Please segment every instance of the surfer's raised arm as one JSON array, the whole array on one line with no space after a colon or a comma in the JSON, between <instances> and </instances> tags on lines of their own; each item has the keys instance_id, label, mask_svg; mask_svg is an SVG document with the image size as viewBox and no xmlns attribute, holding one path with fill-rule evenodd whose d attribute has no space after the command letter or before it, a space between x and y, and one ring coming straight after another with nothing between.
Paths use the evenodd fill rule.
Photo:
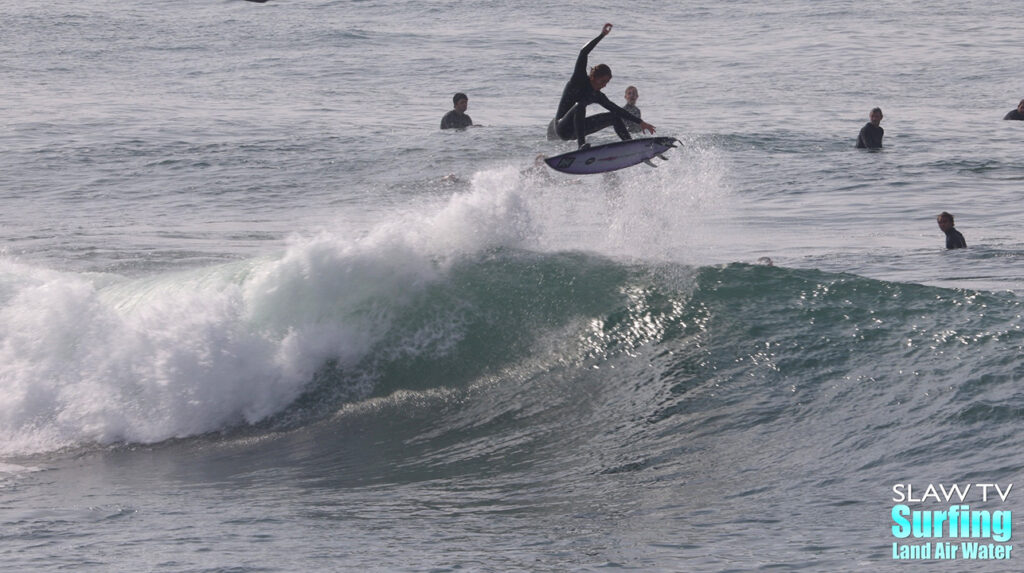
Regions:
<instances>
[{"instance_id":1,"label":"surfer's raised arm","mask_svg":"<svg viewBox=\"0 0 1024 573\"><path fill-rule=\"evenodd\" d=\"M601 33L593 39L581 49L580 56L585 58L604 37L610 33L612 26L610 23L606 23L602 29Z\"/></svg>"}]
</instances>

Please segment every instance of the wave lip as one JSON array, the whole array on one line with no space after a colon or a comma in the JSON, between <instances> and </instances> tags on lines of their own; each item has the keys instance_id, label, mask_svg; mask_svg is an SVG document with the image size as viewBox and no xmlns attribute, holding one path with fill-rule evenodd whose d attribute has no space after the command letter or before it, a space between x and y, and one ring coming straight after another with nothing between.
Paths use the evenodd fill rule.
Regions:
<instances>
[{"instance_id":1,"label":"wave lip","mask_svg":"<svg viewBox=\"0 0 1024 573\"><path fill-rule=\"evenodd\" d=\"M0 408L0 425L11 438L0 450L5 453L48 450L88 442L151 442L215 431L237 424L258 422L292 403L328 359L342 364L359 359L386 330L390 311L418 286L435 279L434 263L413 252L346 244L327 237L295 245L279 259L138 280L122 280L107 284L107 278L15 268L5 282L8 295L0 312L0 376L4 390Z\"/></svg>"}]
</instances>

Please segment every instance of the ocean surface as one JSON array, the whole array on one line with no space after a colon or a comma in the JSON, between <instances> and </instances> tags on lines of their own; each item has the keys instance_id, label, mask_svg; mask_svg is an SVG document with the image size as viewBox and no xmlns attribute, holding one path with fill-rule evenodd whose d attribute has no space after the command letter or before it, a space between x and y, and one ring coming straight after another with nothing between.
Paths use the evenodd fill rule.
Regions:
<instances>
[{"instance_id":1,"label":"ocean surface","mask_svg":"<svg viewBox=\"0 0 1024 573\"><path fill-rule=\"evenodd\" d=\"M227 0L44 2L3 0L0 22L0 566L4 571L157 572L430 571L1021 571L1024 553L988 560L893 558L898 546L995 541L992 531L968 539L948 527L929 537L896 535L894 509L950 511L940 487L972 485L964 503L977 512L1024 512L1024 335L1023 122L1001 121L1024 95L1020 69L1024 15L1015 2L634 2L601 6L515 0L470 2L383 0ZM644 119L681 143L656 170L642 165L609 175L571 177L536 166L536 157L570 151L575 143L547 141L544 131L579 50L607 21L615 25L589 60L610 65L615 76L604 92L621 105L626 86L637 85ZM461 132L437 129L455 91L466 92L475 127ZM883 150L854 150L856 135L875 105L885 112ZM970 248L947 252L935 216L949 210ZM615 139L609 129L590 138L595 144Z\"/></svg>"}]
</instances>

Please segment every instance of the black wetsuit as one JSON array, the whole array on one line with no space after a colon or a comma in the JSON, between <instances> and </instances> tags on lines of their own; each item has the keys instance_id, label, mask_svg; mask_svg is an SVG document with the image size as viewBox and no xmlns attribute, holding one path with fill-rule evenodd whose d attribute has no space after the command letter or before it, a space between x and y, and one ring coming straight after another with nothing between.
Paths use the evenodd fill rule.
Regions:
<instances>
[{"instance_id":1,"label":"black wetsuit","mask_svg":"<svg viewBox=\"0 0 1024 573\"><path fill-rule=\"evenodd\" d=\"M967 248L966 242L962 234L954 228L944 232L946 235L946 248L950 249Z\"/></svg>"},{"instance_id":2,"label":"black wetsuit","mask_svg":"<svg viewBox=\"0 0 1024 573\"><path fill-rule=\"evenodd\" d=\"M460 129L472 126L472 121L469 115L463 112L456 110L451 110L444 115L441 121L440 129Z\"/></svg>"},{"instance_id":3,"label":"black wetsuit","mask_svg":"<svg viewBox=\"0 0 1024 573\"><path fill-rule=\"evenodd\" d=\"M586 136L612 125L620 139L627 140L631 138L624 120L641 123L641 119L632 115L613 103L602 93L592 87L587 70L588 55L604 36L599 35L580 50L572 76L565 86L561 97L552 127L548 132L564 140L577 139L579 146L584 145ZM586 106L597 103L610 112L586 117Z\"/></svg>"},{"instance_id":4,"label":"black wetsuit","mask_svg":"<svg viewBox=\"0 0 1024 573\"><path fill-rule=\"evenodd\" d=\"M860 130L856 145L857 148L877 149L882 147L882 140L884 133L884 129L869 122Z\"/></svg>"},{"instance_id":5,"label":"black wetsuit","mask_svg":"<svg viewBox=\"0 0 1024 573\"><path fill-rule=\"evenodd\" d=\"M1004 116L1003 120L1024 120L1024 115L1018 109L1014 109L1009 112Z\"/></svg>"}]
</instances>

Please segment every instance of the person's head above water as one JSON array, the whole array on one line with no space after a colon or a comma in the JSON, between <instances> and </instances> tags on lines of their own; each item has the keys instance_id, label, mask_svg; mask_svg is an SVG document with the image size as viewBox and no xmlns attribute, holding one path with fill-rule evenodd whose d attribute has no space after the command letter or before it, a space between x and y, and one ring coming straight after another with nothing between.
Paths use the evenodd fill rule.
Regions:
<instances>
[{"instance_id":1,"label":"person's head above water","mask_svg":"<svg viewBox=\"0 0 1024 573\"><path fill-rule=\"evenodd\" d=\"M627 103L635 105L638 98L638 89L634 86L628 86L625 91L625 98Z\"/></svg>"},{"instance_id":2,"label":"person's head above water","mask_svg":"<svg viewBox=\"0 0 1024 573\"><path fill-rule=\"evenodd\" d=\"M459 110L457 111L465 112L468 106L468 96L465 94L460 92L453 95L453 99L454 109Z\"/></svg>"},{"instance_id":3,"label":"person's head above water","mask_svg":"<svg viewBox=\"0 0 1024 573\"><path fill-rule=\"evenodd\" d=\"M939 228L943 231L947 231L955 226L954 219L953 215L949 213L944 211L936 217Z\"/></svg>"},{"instance_id":4,"label":"person's head above water","mask_svg":"<svg viewBox=\"0 0 1024 573\"><path fill-rule=\"evenodd\" d=\"M882 110L877 107L871 110L869 116L870 122L875 125L879 125L883 117Z\"/></svg>"}]
</instances>

